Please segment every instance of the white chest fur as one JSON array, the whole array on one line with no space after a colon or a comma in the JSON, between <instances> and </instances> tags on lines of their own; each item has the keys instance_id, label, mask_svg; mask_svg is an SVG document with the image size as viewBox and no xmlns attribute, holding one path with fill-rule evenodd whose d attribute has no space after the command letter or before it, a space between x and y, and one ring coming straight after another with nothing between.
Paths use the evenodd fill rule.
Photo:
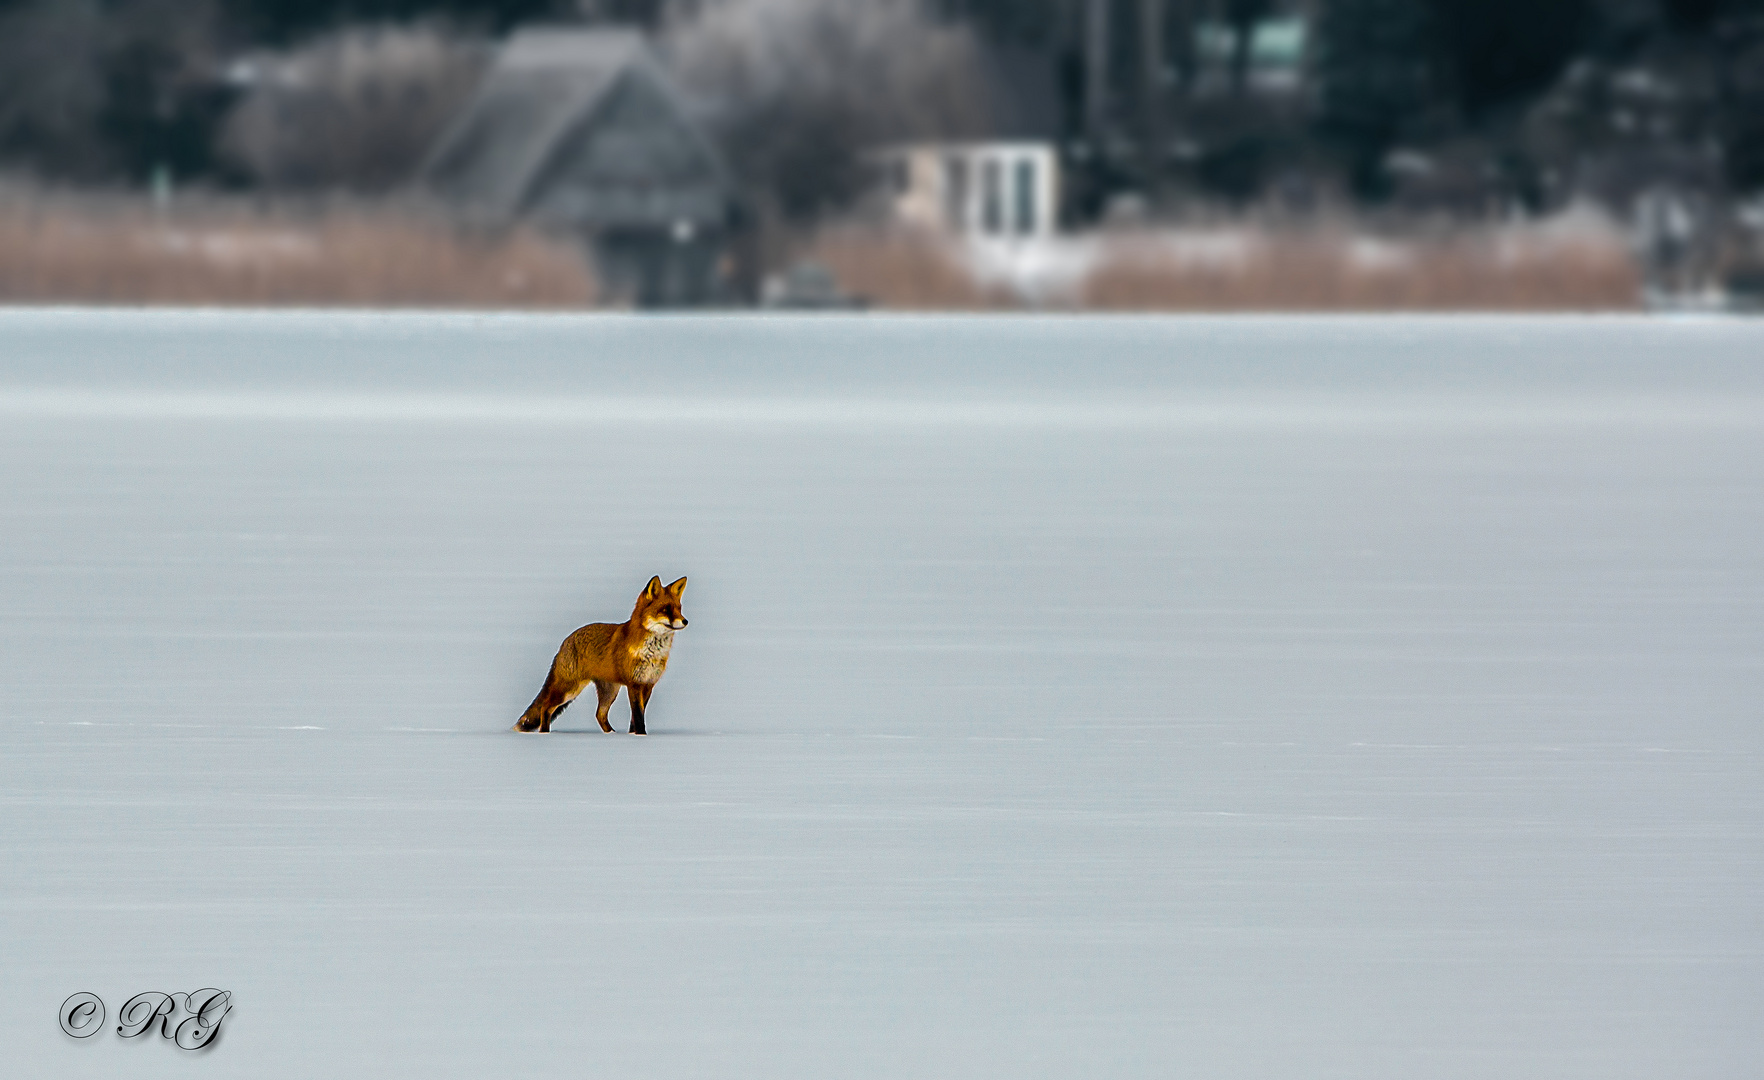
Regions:
<instances>
[{"instance_id":1,"label":"white chest fur","mask_svg":"<svg viewBox=\"0 0 1764 1080\"><path fill-rule=\"evenodd\" d=\"M637 683L654 684L659 680L665 669L674 637L673 630L648 633L634 651L633 678Z\"/></svg>"}]
</instances>

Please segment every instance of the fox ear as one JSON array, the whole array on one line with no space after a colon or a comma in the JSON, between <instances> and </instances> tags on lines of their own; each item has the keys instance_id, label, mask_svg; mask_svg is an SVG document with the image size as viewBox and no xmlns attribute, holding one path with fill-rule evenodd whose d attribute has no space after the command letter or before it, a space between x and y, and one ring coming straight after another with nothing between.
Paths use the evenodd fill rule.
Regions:
<instances>
[{"instance_id":1,"label":"fox ear","mask_svg":"<svg viewBox=\"0 0 1764 1080\"><path fill-rule=\"evenodd\" d=\"M666 587L667 591L675 596L676 599L682 596L687 583L687 578L683 577Z\"/></svg>"},{"instance_id":2,"label":"fox ear","mask_svg":"<svg viewBox=\"0 0 1764 1080\"><path fill-rule=\"evenodd\" d=\"M653 575L643 592L643 596L647 598L653 598L659 594L663 587L659 577Z\"/></svg>"}]
</instances>

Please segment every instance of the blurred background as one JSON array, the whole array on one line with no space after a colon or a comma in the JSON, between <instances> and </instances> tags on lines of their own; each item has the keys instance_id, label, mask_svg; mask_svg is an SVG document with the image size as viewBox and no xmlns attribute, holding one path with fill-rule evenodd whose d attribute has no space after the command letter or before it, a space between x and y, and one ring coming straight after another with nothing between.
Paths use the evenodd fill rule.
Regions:
<instances>
[{"instance_id":1,"label":"blurred background","mask_svg":"<svg viewBox=\"0 0 1764 1080\"><path fill-rule=\"evenodd\" d=\"M1755 309L1764 304L1764 0L0 0L0 302L356 305L360 306L1258 310L1399 309Z\"/></svg>"}]
</instances>

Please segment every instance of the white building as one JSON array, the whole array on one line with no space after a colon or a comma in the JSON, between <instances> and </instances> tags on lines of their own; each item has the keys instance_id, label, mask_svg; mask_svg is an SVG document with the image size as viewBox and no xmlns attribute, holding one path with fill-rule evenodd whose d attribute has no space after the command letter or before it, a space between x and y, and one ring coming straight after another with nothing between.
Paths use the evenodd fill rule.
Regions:
<instances>
[{"instance_id":1,"label":"white building","mask_svg":"<svg viewBox=\"0 0 1764 1080\"><path fill-rule=\"evenodd\" d=\"M1057 230L1058 192L1058 158L1052 143L1032 141L909 144L891 148L880 154L885 180L885 195L893 218L902 224L991 241L1048 238Z\"/></svg>"}]
</instances>

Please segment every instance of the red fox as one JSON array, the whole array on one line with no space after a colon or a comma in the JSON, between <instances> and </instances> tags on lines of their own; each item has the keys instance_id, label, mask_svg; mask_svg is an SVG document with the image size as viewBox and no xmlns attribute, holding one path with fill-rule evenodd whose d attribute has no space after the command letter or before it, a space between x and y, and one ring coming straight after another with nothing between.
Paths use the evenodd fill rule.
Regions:
<instances>
[{"instance_id":1,"label":"red fox","mask_svg":"<svg viewBox=\"0 0 1764 1080\"><path fill-rule=\"evenodd\" d=\"M622 624L591 623L576 630L563 641L540 692L512 728L521 732L549 732L553 720L592 682L598 698L596 718L603 732L614 730L606 717L622 686L626 688L631 714L629 734L645 735L644 713L653 689L665 671L675 633L689 625L682 613L681 600L688 579L684 577L665 587L653 576L637 601L630 620Z\"/></svg>"}]
</instances>

